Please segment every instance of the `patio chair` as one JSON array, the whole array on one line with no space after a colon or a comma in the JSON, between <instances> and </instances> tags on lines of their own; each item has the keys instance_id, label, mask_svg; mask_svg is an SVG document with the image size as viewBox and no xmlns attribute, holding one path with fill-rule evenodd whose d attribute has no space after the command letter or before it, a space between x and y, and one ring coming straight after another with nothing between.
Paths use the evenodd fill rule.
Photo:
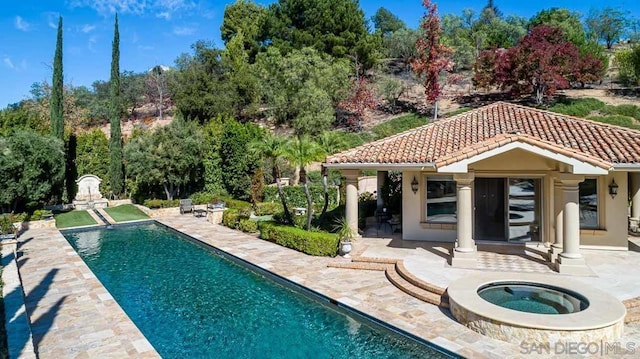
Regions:
<instances>
[{"instance_id":1,"label":"patio chair","mask_svg":"<svg viewBox=\"0 0 640 359\"><path fill-rule=\"evenodd\" d=\"M185 214L183 213L189 212L193 213L193 212L195 208L193 204L192 199L181 199L179 205L180 210L180 214Z\"/></svg>"}]
</instances>

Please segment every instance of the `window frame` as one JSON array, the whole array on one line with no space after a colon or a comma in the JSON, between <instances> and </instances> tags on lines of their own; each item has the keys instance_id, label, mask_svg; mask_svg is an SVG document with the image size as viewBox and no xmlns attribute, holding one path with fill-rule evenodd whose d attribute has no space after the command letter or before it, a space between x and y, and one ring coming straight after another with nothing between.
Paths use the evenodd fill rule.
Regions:
<instances>
[{"instance_id":1,"label":"window frame","mask_svg":"<svg viewBox=\"0 0 640 359\"><path fill-rule=\"evenodd\" d=\"M584 181L579 184L578 189L578 201L580 225L579 224L580 230L596 230L601 228L601 206L604 204L601 197L602 193L600 186L601 180L597 177L587 177ZM595 225L583 225L582 216L581 217L582 210L580 201L581 197L580 192L580 186L588 180L594 180L596 193L595 192L596 204L596 218Z\"/></svg>"},{"instance_id":2,"label":"window frame","mask_svg":"<svg viewBox=\"0 0 640 359\"><path fill-rule=\"evenodd\" d=\"M424 197L422 201L424 207L422 212L423 218L423 223L430 224L457 224L457 200L458 202L457 193L457 184L453 177L454 176L440 175L435 175L430 176L428 175L423 177L424 182L423 186L424 192ZM454 186L454 194L456 209L453 214L455 220L447 220L429 219L428 207L429 203L428 190L429 181L441 181L452 182Z\"/></svg>"}]
</instances>

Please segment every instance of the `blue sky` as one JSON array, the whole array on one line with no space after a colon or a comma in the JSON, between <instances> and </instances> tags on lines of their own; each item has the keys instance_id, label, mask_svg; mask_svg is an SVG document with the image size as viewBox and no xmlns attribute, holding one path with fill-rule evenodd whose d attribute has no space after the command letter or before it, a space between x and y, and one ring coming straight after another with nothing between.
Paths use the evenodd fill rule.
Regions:
<instances>
[{"instance_id":1,"label":"blue sky","mask_svg":"<svg viewBox=\"0 0 640 359\"><path fill-rule=\"evenodd\" d=\"M190 45L199 39L212 40L218 46L222 46L219 29L221 24L225 6L234 0L11 0L3 3L3 10L0 14L0 32L2 36L0 43L0 108L28 97L31 83L45 81L51 82L51 67L55 44L58 15L63 15L64 29L63 63L65 82L78 86L90 86L94 80L105 80L109 77L114 13L119 12L120 32L121 70L144 71L158 64L172 65L179 54L190 51ZM587 14L590 8L604 6L604 2L591 0L558 0L552 1L542 0L525 2L509 0L495 0L498 6L504 14L514 14L529 17L542 9L552 7L564 7ZM410 27L416 27L423 12L421 0L361 0L360 4L369 19L381 5L402 18ZM437 2L440 14L460 13L463 8L482 9L487 0L442 0ZM633 17L640 18L640 3L636 0L609 0L606 5L630 12ZM274 1L258 0L257 3L267 4Z\"/></svg>"}]
</instances>

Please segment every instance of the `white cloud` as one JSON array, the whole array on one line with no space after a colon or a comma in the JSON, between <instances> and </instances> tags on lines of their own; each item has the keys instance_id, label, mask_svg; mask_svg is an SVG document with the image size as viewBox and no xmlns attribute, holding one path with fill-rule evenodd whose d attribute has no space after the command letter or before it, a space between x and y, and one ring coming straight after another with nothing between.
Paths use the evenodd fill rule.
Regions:
<instances>
[{"instance_id":1,"label":"white cloud","mask_svg":"<svg viewBox=\"0 0 640 359\"><path fill-rule=\"evenodd\" d=\"M84 33L88 33L96 29L96 26L94 25L84 24L80 29L80 31Z\"/></svg>"},{"instance_id":2,"label":"white cloud","mask_svg":"<svg viewBox=\"0 0 640 359\"><path fill-rule=\"evenodd\" d=\"M93 45L97 43L98 37L96 36L91 36L88 41L88 49L93 52L95 52Z\"/></svg>"},{"instance_id":3,"label":"white cloud","mask_svg":"<svg viewBox=\"0 0 640 359\"><path fill-rule=\"evenodd\" d=\"M16 16L14 23L16 28L19 30L24 31L29 31L31 25L27 22L20 16Z\"/></svg>"},{"instance_id":4,"label":"white cloud","mask_svg":"<svg viewBox=\"0 0 640 359\"><path fill-rule=\"evenodd\" d=\"M11 69L15 69L15 67L12 61L8 56L4 56L3 58L3 62L5 65L6 66Z\"/></svg>"},{"instance_id":5,"label":"white cloud","mask_svg":"<svg viewBox=\"0 0 640 359\"><path fill-rule=\"evenodd\" d=\"M173 28L173 33L176 35L180 36L184 36L193 35L196 31L196 29L192 27L185 27L187 26L181 27L178 26Z\"/></svg>"},{"instance_id":6,"label":"white cloud","mask_svg":"<svg viewBox=\"0 0 640 359\"><path fill-rule=\"evenodd\" d=\"M45 15L47 19L47 23L50 28L57 29L57 21L59 17L59 14L54 12L46 12Z\"/></svg>"},{"instance_id":7,"label":"white cloud","mask_svg":"<svg viewBox=\"0 0 640 359\"><path fill-rule=\"evenodd\" d=\"M104 16L116 13L127 14L135 14L140 15L146 13L156 13L158 17L170 19L175 13L193 9L197 6L193 1L189 0L69 0L70 7L88 7L93 9Z\"/></svg>"}]
</instances>

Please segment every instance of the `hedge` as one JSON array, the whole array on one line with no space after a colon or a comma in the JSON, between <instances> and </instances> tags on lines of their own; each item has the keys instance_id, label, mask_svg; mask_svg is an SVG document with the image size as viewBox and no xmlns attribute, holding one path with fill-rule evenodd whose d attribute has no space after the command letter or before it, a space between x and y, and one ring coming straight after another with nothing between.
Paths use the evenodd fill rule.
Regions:
<instances>
[{"instance_id":1,"label":"hedge","mask_svg":"<svg viewBox=\"0 0 640 359\"><path fill-rule=\"evenodd\" d=\"M258 231L258 222L255 221L250 219L241 219L238 224L238 229L246 233L257 233Z\"/></svg>"},{"instance_id":2,"label":"hedge","mask_svg":"<svg viewBox=\"0 0 640 359\"><path fill-rule=\"evenodd\" d=\"M339 241L337 235L325 232L312 232L288 226L280 225L273 222L261 222L259 228L261 238L292 249L314 256L328 256L335 257L338 253L338 245Z\"/></svg>"},{"instance_id":3,"label":"hedge","mask_svg":"<svg viewBox=\"0 0 640 359\"><path fill-rule=\"evenodd\" d=\"M283 189L289 209L297 207L307 208L306 198L303 186L284 186ZM324 191L322 186L312 185L309 188L312 199L314 212L318 213L321 211L324 204ZM281 203L276 186L269 186L264 188L264 202L268 202ZM334 187L328 187L329 199L329 205L328 210L335 208L338 204L338 188Z\"/></svg>"},{"instance_id":4,"label":"hedge","mask_svg":"<svg viewBox=\"0 0 640 359\"><path fill-rule=\"evenodd\" d=\"M179 205L179 199L173 200L152 199L148 199L143 202L143 205L151 209L163 208L167 208L178 207Z\"/></svg>"},{"instance_id":5,"label":"hedge","mask_svg":"<svg viewBox=\"0 0 640 359\"><path fill-rule=\"evenodd\" d=\"M257 203L254 205L255 213L256 216L260 216L273 215L275 214L283 211L283 207L281 203L277 202L260 202L262 203Z\"/></svg>"}]
</instances>

